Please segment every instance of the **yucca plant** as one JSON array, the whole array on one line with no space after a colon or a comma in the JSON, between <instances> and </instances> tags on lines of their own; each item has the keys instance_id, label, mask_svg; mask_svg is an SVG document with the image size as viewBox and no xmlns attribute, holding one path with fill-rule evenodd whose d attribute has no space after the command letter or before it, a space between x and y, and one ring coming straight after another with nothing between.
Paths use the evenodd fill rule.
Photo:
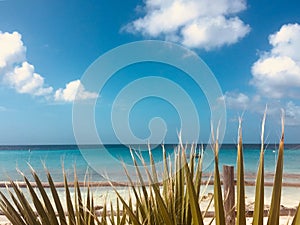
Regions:
<instances>
[{"instance_id":1,"label":"yucca plant","mask_svg":"<svg viewBox=\"0 0 300 225\"><path fill-rule=\"evenodd\" d=\"M261 143L260 158L259 165L257 173L255 195L255 201L253 217L253 225L258 225L263 224L264 208L264 133L266 117L266 111L265 111L262 122L261 135Z\"/></svg>"},{"instance_id":2,"label":"yucca plant","mask_svg":"<svg viewBox=\"0 0 300 225\"><path fill-rule=\"evenodd\" d=\"M59 197L57 190L50 173L46 171L48 181L51 195L47 194L46 190L35 171L31 168L32 175L35 181L35 186L30 182L27 177L23 175L24 180L31 198L32 199L27 199L23 191L18 185L18 183L11 181L9 186L12 187L13 191L7 186L7 191L10 197L10 201L4 193L0 192L1 199L0 200L0 208L5 216L8 218L13 225L95 225L103 225L112 224L111 219L107 217L107 208L104 206L102 213L104 215L100 221L94 207L94 201L89 186L86 187L86 199L83 199L76 174L76 170L72 188L74 188L75 194L74 200L71 198L70 185L67 180L67 176L63 172L65 195L66 202L64 204ZM119 205L117 205L117 212L116 217L119 221L118 224L125 224L125 220L126 214L121 215Z\"/></svg>"},{"instance_id":3,"label":"yucca plant","mask_svg":"<svg viewBox=\"0 0 300 225\"><path fill-rule=\"evenodd\" d=\"M150 161L150 165L148 166L140 155L137 156L131 151L133 161L139 181L137 186L131 179L126 168L124 166L133 193L133 197L136 202L136 207L130 207L130 204L126 202L117 190L116 193L123 204L129 217L133 224L166 224L170 225L177 224L203 224L203 216L200 210L200 191L202 172L202 157L197 161L195 157L195 147L191 147L189 163L186 156L186 148L179 144L175 153L175 162L173 166L167 158L166 152L163 146L163 165L164 163L162 183L159 183L157 172L151 151L149 151ZM142 168L148 177L146 182L141 175L140 167L137 164L136 156L138 157L144 166Z\"/></svg>"},{"instance_id":4,"label":"yucca plant","mask_svg":"<svg viewBox=\"0 0 300 225\"><path fill-rule=\"evenodd\" d=\"M197 162L192 156L188 163L185 153L188 150L180 144L176 153L175 160L175 165L173 174L167 171L172 166L167 163L166 156L164 156L164 169L167 176L163 176L162 195L157 186L157 174L151 152L149 151L151 162L152 174L141 157L144 166L143 168L148 176L148 192L146 191L144 181L140 178L140 184L143 191L136 191L136 187L131 182L134 193L140 193L134 196L138 202L136 211L128 206L121 196L116 192L123 203L130 212L129 216L138 224L203 224L204 213L200 212L199 201L199 193L202 173L201 168L202 162L202 158ZM237 158L237 193L236 216L236 224L241 225L246 225L246 219L245 192L244 167L242 133L242 122L240 118L238 133ZM283 165L284 139L284 121L282 118L282 134L279 146L279 153L277 161L270 210L268 216L268 225L279 225L281 189L282 187ZM256 185L255 204L253 216L253 224L262 225L264 213L264 131L266 116L265 112L262 123L261 142L261 148L260 159L256 181ZM213 149L215 154L214 169L214 208L216 225L225 225L225 217L221 187L221 183L218 164L219 156L218 133L215 139L212 131L213 143ZM292 223L294 225L299 223L299 206ZM137 173L140 177L141 172L136 163L135 157L132 153L133 160L135 163ZM135 213L143 210L144 214ZM193 148L190 155L194 156ZM150 193L150 201L148 200L148 193ZM196 162L197 164L196 171L194 166ZM148 220L152 216L152 220Z\"/></svg>"},{"instance_id":5,"label":"yucca plant","mask_svg":"<svg viewBox=\"0 0 300 225\"><path fill-rule=\"evenodd\" d=\"M104 203L101 214L97 214L94 205L93 195L87 184L86 191L86 197L84 200L75 170L74 187L68 183L66 175L64 174L65 203L60 199L50 173L46 172L52 196L48 195L41 181L32 168L32 173L37 191L24 175L23 178L32 199L27 199L17 183L10 181L11 189L7 188L10 200L0 191L0 208L6 217L15 225L68 225L123 225L127 224L140 225L153 225L158 224L177 225L204 224L203 220L210 206L214 201L214 217L210 220L209 225L215 220L216 225L225 225L225 216L219 169L219 156L218 131L216 137L212 133L214 156L214 193L209 202L207 209L201 211L200 207L202 198L200 192L202 172L203 149L196 149L196 145L191 146L189 160L186 153L189 149L180 142L175 151L174 162L168 157L163 145L163 163L162 178L159 180L160 175L150 150L149 151L150 162L148 165L140 154L131 151L132 158L138 180L138 183L134 182L124 164L124 169L127 177L131 192L128 199L124 198L116 188L112 185L118 198L115 207L109 200ZM242 225L246 224L245 191L242 134L242 124L240 119L239 125L237 153L237 193L236 216L236 224ZM279 225L281 189L283 170L284 134L284 122L282 118L282 136L280 142L270 209L268 216L268 225ZM255 204L253 218L253 225L262 225L264 212L264 135L265 114L263 118L262 127L260 160L256 180ZM300 203L291 225L300 225ZM74 188L75 198L71 199L70 188ZM142 163L142 167L138 165L138 160ZM201 155L197 160L195 155ZM146 173L146 179L141 175Z\"/></svg>"}]
</instances>

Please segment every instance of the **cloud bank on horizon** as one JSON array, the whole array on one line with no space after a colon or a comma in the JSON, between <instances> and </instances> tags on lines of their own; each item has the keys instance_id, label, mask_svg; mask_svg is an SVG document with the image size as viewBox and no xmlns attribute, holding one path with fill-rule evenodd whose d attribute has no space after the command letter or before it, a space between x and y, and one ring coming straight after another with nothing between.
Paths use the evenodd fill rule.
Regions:
<instances>
[{"instance_id":1,"label":"cloud bank on horizon","mask_svg":"<svg viewBox=\"0 0 300 225\"><path fill-rule=\"evenodd\" d=\"M35 69L33 65L27 62L26 57L26 47L22 41L22 36L20 33L16 32L11 33L7 32L2 33L0 30L0 77L3 84L7 85L11 88L15 89L15 91L21 94L28 94L34 96L42 96L49 100L52 100L60 102L71 102L75 100L84 100L93 98L97 98L97 93L86 91L82 84L77 80L69 82L64 89L60 88L54 92L54 88L44 83L45 78L39 74L35 72Z\"/></svg>"},{"instance_id":2,"label":"cloud bank on horizon","mask_svg":"<svg viewBox=\"0 0 300 225\"><path fill-rule=\"evenodd\" d=\"M132 33L141 33L143 36L153 38L163 38L164 40L177 42L191 48L195 48L204 49L208 51L227 45L234 44L247 35L250 31L250 26L245 23L236 15L246 9L246 1L242 0L219 0L215 1L205 0L163 0L146 0L145 5L140 8L145 15L126 25L123 29Z\"/></svg>"}]
</instances>

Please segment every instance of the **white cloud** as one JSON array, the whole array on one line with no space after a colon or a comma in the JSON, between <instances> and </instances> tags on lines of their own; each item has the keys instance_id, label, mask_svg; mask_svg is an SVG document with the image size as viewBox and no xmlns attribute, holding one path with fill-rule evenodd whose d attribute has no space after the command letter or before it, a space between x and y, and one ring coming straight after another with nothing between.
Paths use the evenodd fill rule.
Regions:
<instances>
[{"instance_id":1,"label":"white cloud","mask_svg":"<svg viewBox=\"0 0 300 225\"><path fill-rule=\"evenodd\" d=\"M223 97L222 95L222 100L225 101L226 107L232 108L235 109L239 109L246 110L248 107L250 102L250 98L246 95L242 93L228 92L227 91Z\"/></svg>"},{"instance_id":2,"label":"white cloud","mask_svg":"<svg viewBox=\"0 0 300 225\"><path fill-rule=\"evenodd\" d=\"M192 23L188 25L182 29L182 35L183 39L182 42L186 46L194 48L201 47L207 50L212 49L216 47L220 47L224 45L228 45L236 43L240 39L244 37L249 31L249 27L244 25L244 24L240 19L236 17L228 19L223 16L217 16L219 17L201 19Z\"/></svg>"},{"instance_id":3,"label":"white cloud","mask_svg":"<svg viewBox=\"0 0 300 225\"><path fill-rule=\"evenodd\" d=\"M266 104L269 106L268 109L268 113L272 114L274 110L275 111L279 111L280 113L280 106L277 101L268 101L267 99L263 98L259 95L255 94L254 95L250 95L243 93L234 91L232 92L226 92L220 99L220 100L225 101L226 107L228 109L232 109L237 110L241 112L246 111L257 112L255 113L263 114L265 110Z\"/></svg>"},{"instance_id":4,"label":"white cloud","mask_svg":"<svg viewBox=\"0 0 300 225\"><path fill-rule=\"evenodd\" d=\"M4 83L13 88L19 93L29 94L35 96L46 96L52 93L53 89L52 87L46 87L44 83L44 78L40 75L35 72L33 65L29 64L26 60L26 48L23 43L21 34L17 32L10 33L6 32L4 33L0 32L0 74Z\"/></svg>"},{"instance_id":5,"label":"white cloud","mask_svg":"<svg viewBox=\"0 0 300 225\"><path fill-rule=\"evenodd\" d=\"M76 81L72 81L66 84L66 87L63 89L61 88L56 91L54 97L56 101L73 102L71 101L77 100L81 100L94 99L98 97L98 94L94 92L90 92L85 90L84 86L81 84L80 80L74 80Z\"/></svg>"},{"instance_id":6,"label":"white cloud","mask_svg":"<svg viewBox=\"0 0 300 225\"><path fill-rule=\"evenodd\" d=\"M18 63L24 61L25 57L26 48L23 44L22 40L21 39L22 35L17 32L9 33L8 32L2 33L0 30L0 70L5 68L6 67L13 66L13 64Z\"/></svg>"},{"instance_id":7,"label":"white cloud","mask_svg":"<svg viewBox=\"0 0 300 225\"><path fill-rule=\"evenodd\" d=\"M249 96L243 93L235 92L227 92L219 99L225 102L227 109L241 110L240 112L248 111L258 113L262 115L265 111L267 105L267 114L273 118L277 121L281 114L281 110L283 109L285 113L285 125L290 126L300 126L300 105L297 105L294 101L282 102L275 99L261 98L259 95ZM234 117L234 122L236 119Z\"/></svg>"},{"instance_id":8,"label":"white cloud","mask_svg":"<svg viewBox=\"0 0 300 225\"><path fill-rule=\"evenodd\" d=\"M19 93L24 94L29 94L35 96L43 96L49 99L54 99L55 101L70 102L76 99L81 100L96 98L97 94L92 92L86 91L84 87L79 80L72 81L67 84L65 89L60 88L53 94L53 87L46 85L44 81L44 77L39 74L35 72L35 69L33 65L27 62L26 57L26 48L22 41L22 36L19 32L7 33L9 32L2 33L0 30L0 74L2 79L2 83L5 84L14 89ZM1 106L0 109L1 112Z\"/></svg>"},{"instance_id":9,"label":"white cloud","mask_svg":"<svg viewBox=\"0 0 300 225\"><path fill-rule=\"evenodd\" d=\"M288 125L293 126L300 125L300 106L295 104L294 102L290 101L286 104L285 108L285 124Z\"/></svg>"},{"instance_id":10,"label":"white cloud","mask_svg":"<svg viewBox=\"0 0 300 225\"><path fill-rule=\"evenodd\" d=\"M261 93L267 97L272 98L283 98L285 97L300 98L299 92L300 84L300 24L286 24L288 25L283 25L279 31L269 36L269 42L272 46L272 49L268 52L264 52L257 61L253 64L252 69L253 78L251 82L258 90Z\"/></svg>"},{"instance_id":11,"label":"white cloud","mask_svg":"<svg viewBox=\"0 0 300 225\"><path fill-rule=\"evenodd\" d=\"M137 19L125 27L127 31L135 33L138 32L145 36L157 38L162 37L166 40L169 40L179 42L189 47L198 48L202 48L209 50L218 47L235 43L246 35L250 31L250 27L237 17L236 14L246 9L246 2L243 0L218 0L214 1L208 0L146 0L144 8L145 16Z\"/></svg>"},{"instance_id":12,"label":"white cloud","mask_svg":"<svg viewBox=\"0 0 300 225\"><path fill-rule=\"evenodd\" d=\"M26 62L23 62L21 66L16 66L11 72L7 72L6 76L4 77L5 81L19 93L25 93L37 96L43 96L48 95L52 93L53 89L52 87L44 87L44 78L40 75L34 72L34 66L25 61Z\"/></svg>"}]
</instances>

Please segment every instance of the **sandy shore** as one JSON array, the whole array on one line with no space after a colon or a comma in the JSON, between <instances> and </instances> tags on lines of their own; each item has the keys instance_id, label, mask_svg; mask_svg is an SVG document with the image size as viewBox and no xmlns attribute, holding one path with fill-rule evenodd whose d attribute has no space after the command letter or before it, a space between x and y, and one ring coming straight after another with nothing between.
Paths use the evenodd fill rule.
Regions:
<instances>
[{"instance_id":1,"label":"sandy shore","mask_svg":"<svg viewBox=\"0 0 300 225\"><path fill-rule=\"evenodd\" d=\"M284 216L280 218L280 220L279 225L291 225L292 221L292 218L288 216ZM246 224L248 225L252 225L252 218L247 218L246 220ZM204 220L204 224L210 224L208 223L212 220L208 218L205 218ZM264 224L267 224L267 219L265 216L264 220ZM213 220L212 225L215 225L215 221L214 222Z\"/></svg>"},{"instance_id":2,"label":"sandy shore","mask_svg":"<svg viewBox=\"0 0 300 225\"><path fill-rule=\"evenodd\" d=\"M279 225L291 225L292 221L292 217L288 216L281 216L280 219ZM11 225L10 221L4 216L2 215L0 215L0 224L3 225ZM204 218L204 224L209 224L211 222L212 218ZM248 218L250 217L246 218L246 223L247 225L251 225L252 223L252 218ZM264 224L267 224L267 217L265 217L264 220ZM213 220L212 225L215 225L215 221L214 222Z\"/></svg>"},{"instance_id":3,"label":"sandy shore","mask_svg":"<svg viewBox=\"0 0 300 225\"><path fill-rule=\"evenodd\" d=\"M300 201L300 184L295 185L290 185L284 186L282 190L281 206L281 212L280 225L286 225L288 221L291 225L292 218L298 205ZM105 198L113 202L113 205L116 201L117 196L110 186L108 182L102 183L97 182L95 183L91 183L91 188L94 195L95 206L103 206ZM247 217L247 224L251 225L252 221L251 213L253 212L254 196L255 190L253 185L247 183L246 190L246 194L245 201L248 212L250 217ZM201 191L203 198L200 205L202 211L206 210L207 206L209 202L209 197L213 191L213 185L209 185L205 187L203 185ZM272 190L272 186L265 186L265 209L266 213L269 208ZM126 199L128 198L128 187L125 188L126 183L118 183L117 188L120 194ZM57 187L58 193L64 203L65 197L64 192L63 183L57 183ZM211 221L214 209L213 203L209 209L208 218L205 218L205 223L207 224ZM6 217L0 214L0 225L10 224ZM24 185L21 181L20 187L24 190L24 194L29 196L26 188L22 188ZM3 185L0 189L1 191L5 191L5 186L9 183L3 182L0 184ZM46 187L46 191L49 191L50 195L50 189ZM71 196L74 197L74 193L72 191ZM83 196L84 198L84 191Z\"/></svg>"},{"instance_id":4,"label":"sandy shore","mask_svg":"<svg viewBox=\"0 0 300 225\"><path fill-rule=\"evenodd\" d=\"M282 185L284 187L296 187L300 188L300 182L299 184L300 176L300 175L296 174L292 174L288 175L284 175ZM111 183L113 186L120 187L125 187L129 186L129 182L114 182L102 181L98 182L89 182L89 186L92 187L111 187ZM248 175L248 180L245 180L245 185L248 186L255 186L255 179L254 181L255 176ZM211 179L209 180L209 175L203 175L204 181L202 181L202 185L213 185L214 183L215 182ZM272 187L273 185L273 181L268 181L272 178L272 180L274 175L270 174L265 180L264 186L267 187ZM11 186L10 182L6 181L0 181L0 188L11 187ZM24 188L26 187L26 183L22 181L17 181L14 183L17 183L19 187ZM58 187L64 187L64 183L62 182L55 182L55 186ZM42 185L47 188L49 188L49 183L47 182L42 182ZM81 186L86 186L85 182L79 182L80 187ZM74 182L68 182L69 186L72 187L74 186ZM32 181L31 185L36 188L36 183ZM221 184L223 183L221 180ZM236 179L235 182L236 184Z\"/></svg>"}]
</instances>

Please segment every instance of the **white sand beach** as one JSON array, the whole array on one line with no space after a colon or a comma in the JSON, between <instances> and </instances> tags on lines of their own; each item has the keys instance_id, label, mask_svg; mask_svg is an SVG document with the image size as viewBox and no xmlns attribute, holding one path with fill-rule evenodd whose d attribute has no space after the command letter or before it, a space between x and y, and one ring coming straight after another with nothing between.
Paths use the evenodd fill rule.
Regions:
<instances>
[{"instance_id":1,"label":"white sand beach","mask_svg":"<svg viewBox=\"0 0 300 225\"><path fill-rule=\"evenodd\" d=\"M280 225L284 225L291 224L293 215L288 213L290 209L291 210L295 210L298 205L300 201L300 194L299 187L283 187L282 191L281 206L282 215L280 218ZM106 199L107 207L109 203L110 205L110 200L115 206L117 197L114 191L111 187L93 187L92 190L94 197L95 202L95 206L100 208L104 205ZM206 187L202 187L201 191L203 198L200 204L201 210L204 211L206 210L210 200L209 196L213 193L213 185L209 185ZM249 212L253 212L254 194L254 186L246 186L246 196L245 198L246 208ZM268 210L269 208L272 190L272 187L265 187L265 209ZM130 192L128 188L121 187L117 187L117 189L123 198L127 199ZM212 216L209 214L213 214L214 209L213 201L208 210L208 216L204 220L205 224L208 224L212 220ZM4 215L0 215L0 225L6 225L11 223L9 221ZM63 202L65 201L64 188L58 188L58 192ZM247 217L247 225L252 223L252 217ZM71 196L74 197L74 193L71 188ZM265 217L264 220L266 225L267 221L267 217ZM28 191L23 187L25 193ZM83 198L85 194L83 191ZM211 223L215 225L215 222ZM49 191L49 189L45 189ZM101 209L99 212L101 213Z\"/></svg>"}]
</instances>

